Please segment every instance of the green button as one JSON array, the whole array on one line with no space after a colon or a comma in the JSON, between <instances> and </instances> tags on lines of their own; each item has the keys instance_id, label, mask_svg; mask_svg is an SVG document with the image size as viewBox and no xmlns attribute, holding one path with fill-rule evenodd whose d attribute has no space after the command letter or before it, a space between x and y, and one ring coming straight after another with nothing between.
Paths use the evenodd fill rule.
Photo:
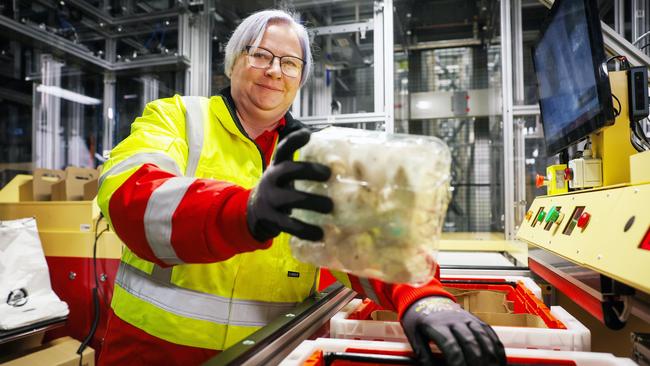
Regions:
<instances>
[{"instance_id":1,"label":"green button","mask_svg":"<svg viewBox=\"0 0 650 366\"><path fill-rule=\"evenodd\" d=\"M543 210L539 212L537 219L538 222L542 222L543 221L546 214Z\"/></svg>"},{"instance_id":2,"label":"green button","mask_svg":"<svg viewBox=\"0 0 650 366\"><path fill-rule=\"evenodd\" d=\"M559 211L557 210L555 206L553 206L549 211L548 215L546 217L546 222L554 222L558 219L559 215Z\"/></svg>"}]
</instances>

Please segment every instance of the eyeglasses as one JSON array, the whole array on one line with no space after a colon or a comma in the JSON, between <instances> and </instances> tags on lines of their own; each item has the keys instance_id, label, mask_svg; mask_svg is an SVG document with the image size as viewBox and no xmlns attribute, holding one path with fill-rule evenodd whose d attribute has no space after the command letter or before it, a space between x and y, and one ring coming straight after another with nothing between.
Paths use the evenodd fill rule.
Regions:
<instances>
[{"instance_id":1,"label":"eyeglasses","mask_svg":"<svg viewBox=\"0 0 650 366\"><path fill-rule=\"evenodd\" d=\"M304 65L305 61L297 57L291 56L277 56L267 49L260 47L246 46L247 58L250 66L260 69L265 69L271 66L275 58L278 58L280 62L280 67L283 74L293 78L300 76Z\"/></svg>"}]
</instances>

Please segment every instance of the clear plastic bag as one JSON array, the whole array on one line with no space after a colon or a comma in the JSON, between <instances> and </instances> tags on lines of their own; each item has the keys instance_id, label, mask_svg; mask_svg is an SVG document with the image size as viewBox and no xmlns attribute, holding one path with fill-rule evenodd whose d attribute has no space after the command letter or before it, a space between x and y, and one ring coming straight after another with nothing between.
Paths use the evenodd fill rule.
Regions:
<instances>
[{"instance_id":1,"label":"clear plastic bag","mask_svg":"<svg viewBox=\"0 0 650 366\"><path fill-rule=\"evenodd\" d=\"M334 212L326 215L304 210L294 210L292 216L299 220L321 226L325 233L323 242L304 241L293 236L291 243L293 255L299 260L332 269L345 271L362 277L374 278L393 283L425 284L434 277L439 238L449 199L450 166L451 160L449 149L443 141L434 137L393 134L383 132L344 128L329 127L312 135L309 143L299 151L300 160L320 163L331 167L332 175L328 182L296 181L296 188L303 191L328 196L334 201Z\"/></svg>"}]
</instances>

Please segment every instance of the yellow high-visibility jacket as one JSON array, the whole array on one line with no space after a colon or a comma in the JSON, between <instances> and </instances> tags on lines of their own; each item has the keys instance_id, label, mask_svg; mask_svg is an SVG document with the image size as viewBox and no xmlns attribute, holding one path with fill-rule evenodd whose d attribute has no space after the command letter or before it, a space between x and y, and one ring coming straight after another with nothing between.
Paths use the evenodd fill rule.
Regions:
<instances>
[{"instance_id":1,"label":"yellow high-visibility jacket","mask_svg":"<svg viewBox=\"0 0 650 366\"><path fill-rule=\"evenodd\" d=\"M289 311L317 289L319 268L295 260L291 255L288 235L283 233L266 245L214 229L217 215L233 220L233 226L241 226L244 215L224 215L229 203L249 197L244 194L258 182L265 168L264 158L255 142L248 137L236 116L232 99L227 88L222 94L209 98L176 96L151 102L133 124L131 134L113 149L100 177L98 203L103 213L126 246L116 278L111 308L119 318L151 335L176 344L218 350L224 349L241 340L279 315ZM337 274L340 281L388 308L396 309L400 307L393 299L406 294L409 303L420 295L445 294L437 281L434 286L414 290L406 285L389 285L378 281ZM285 127L280 131L279 138L302 126L287 113Z\"/></svg>"}]
</instances>

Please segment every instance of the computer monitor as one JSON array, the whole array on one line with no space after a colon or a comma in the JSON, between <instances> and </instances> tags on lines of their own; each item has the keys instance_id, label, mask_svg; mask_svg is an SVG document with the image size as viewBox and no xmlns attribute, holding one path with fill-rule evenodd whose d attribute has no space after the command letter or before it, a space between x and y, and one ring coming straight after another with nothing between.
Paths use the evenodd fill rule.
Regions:
<instances>
[{"instance_id":1,"label":"computer monitor","mask_svg":"<svg viewBox=\"0 0 650 366\"><path fill-rule=\"evenodd\" d=\"M597 0L556 0L543 24L539 38L533 50L533 62L538 84L539 102L548 156L555 154L606 125L612 124L614 120L610 85L606 67L602 66L605 57Z\"/></svg>"}]
</instances>

